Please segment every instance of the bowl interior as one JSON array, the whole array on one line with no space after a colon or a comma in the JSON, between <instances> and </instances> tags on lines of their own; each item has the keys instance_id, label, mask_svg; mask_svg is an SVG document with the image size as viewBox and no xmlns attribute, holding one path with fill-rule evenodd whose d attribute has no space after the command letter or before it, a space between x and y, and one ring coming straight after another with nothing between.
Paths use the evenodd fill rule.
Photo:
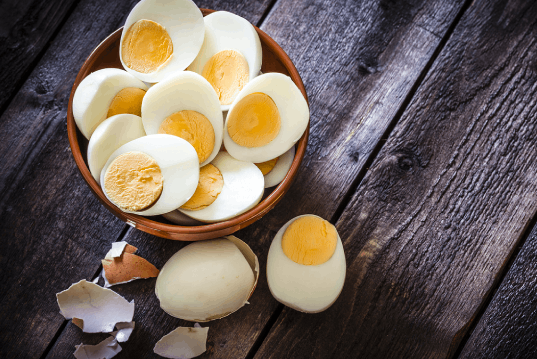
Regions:
<instances>
[{"instance_id":1,"label":"bowl interior","mask_svg":"<svg viewBox=\"0 0 537 359\"><path fill-rule=\"evenodd\" d=\"M71 148L75 161L84 179L90 188L108 210L131 226L160 237L178 240L190 241L216 238L233 233L253 223L271 210L287 191L296 175L305 153L309 131L309 125L304 134L296 145L296 153L291 168L282 182L274 188L265 190L265 194L261 202L256 206L243 214L226 221L210 224L195 226L183 226L172 224L162 216L146 217L122 212L106 198L100 187L91 175L87 165L87 151L88 141L77 128L72 113L72 102L75 91L81 81L92 72L105 68L123 68L119 58L119 48L122 28L120 28L103 41L92 53L85 62L79 72L72 89L68 108L67 119L68 135ZM289 75L301 91L307 102L307 97L303 83L296 69L287 55L267 34L255 27L261 40L263 55L261 72L277 72ZM212 12L212 10L201 9L204 16Z\"/></svg>"}]
</instances>

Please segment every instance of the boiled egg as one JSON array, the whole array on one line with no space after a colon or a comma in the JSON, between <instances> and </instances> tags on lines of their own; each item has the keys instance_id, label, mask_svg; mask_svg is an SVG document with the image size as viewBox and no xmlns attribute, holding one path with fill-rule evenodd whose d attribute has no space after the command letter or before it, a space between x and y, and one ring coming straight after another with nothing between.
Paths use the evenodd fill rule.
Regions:
<instances>
[{"instance_id":1,"label":"boiled egg","mask_svg":"<svg viewBox=\"0 0 537 359\"><path fill-rule=\"evenodd\" d=\"M176 74L156 84L149 89L142 104L142 118L144 129L148 135L161 133L179 136L193 145L197 152L200 165L204 166L212 161L218 153L222 143L223 119L218 99L211 85L202 76L190 71L185 71Z\"/></svg>"},{"instance_id":2,"label":"boiled egg","mask_svg":"<svg viewBox=\"0 0 537 359\"><path fill-rule=\"evenodd\" d=\"M162 214L163 217L172 223L184 226L191 226L202 225L203 223L187 216L181 212L177 210L175 210L170 212Z\"/></svg>"},{"instance_id":3,"label":"boiled egg","mask_svg":"<svg viewBox=\"0 0 537 359\"><path fill-rule=\"evenodd\" d=\"M195 150L187 141L175 136L158 134L138 138L123 145L112 154L101 171L101 186L107 198L119 208L125 212L149 216L167 213L184 204L195 192L199 178L199 167L198 158Z\"/></svg>"},{"instance_id":4,"label":"boiled egg","mask_svg":"<svg viewBox=\"0 0 537 359\"><path fill-rule=\"evenodd\" d=\"M142 123L141 117L129 114L120 114L111 117L103 121L96 129L92 135L88 144L87 156L88 166L92 175L99 184L102 169L113 152L123 145L133 140L146 135Z\"/></svg>"},{"instance_id":5,"label":"boiled egg","mask_svg":"<svg viewBox=\"0 0 537 359\"><path fill-rule=\"evenodd\" d=\"M99 124L109 117L119 114L127 113L141 116L141 108L142 100L147 90L147 86L140 80L123 70L112 68L108 68L93 72L82 80L76 90L73 99L73 116L78 128L88 140Z\"/></svg>"},{"instance_id":6,"label":"boiled egg","mask_svg":"<svg viewBox=\"0 0 537 359\"><path fill-rule=\"evenodd\" d=\"M309 121L309 108L300 90L288 76L278 73L269 73L258 76L247 84L232 103L225 122L224 131L224 145L229 154L239 160L257 163L268 161L285 153L298 141L306 129Z\"/></svg>"},{"instance_id":7,"label":"boiled egg","mask_svg":"<svg viewBox=\"0 0 537 359\"><path fill-rule=\"evenodd\" d=\"M291 167L295 154L295 148L294 146L288 151L280 156L268 161L260 163L254 163L262 172L264 176L265 182L265 188L269 188L275 186L280 183L284 179Z\"/></svg>"},{"instance_id":8,"label":"boiled egg","mask_svg":"<svg viewBox=\"0 0 537 359\"><path fill-rule=\"evenodd\" d=\"M196 57L201 47L204 37L204 26L203 15L195 3L190 0L141 0L130 12L123 29L120 46L120 59L124 69L141 80L153 83L162 81L175 72L184 70Z\"/></svg>"},{"instance_id":9,"label":"boiled egg","mask_svg":"<svg viewBox=\"0 0 537 359\"><path fill-rule=\"evenodd\" d=\"M255 29L247 20L237 15L224 11L218 11L204 17L205 27L205 36L203 45L197 57L188 68L206 78L213 87L218 95L222 111L227 111L237 95L248 82L257 76L261 68L262 58L261 42Z\"/></svg>"},{"instance_id":10,"label":"boiled egg","mask_svg":"<svg viewBox=\"0 0 537 359\"><path fill-rule=\"evenodd\" d=\"M200 169L200 180L196 192L188 202L181 206L178 210L190 217L199 221L209 223L223 221L239 215L254 207L262 198L264 191L264 178L262 172L253 163L236 160L226 152L220 152L212 163Z\"/></svg>"},{"instance_id":11,"label":"boiled egg","mask_svg":"<svg viewBox=\"0 0 537 359\"><path fill-rule=\"evenodd\" d=\"M157 297L163 310L172 316L191 321L204 322L224 317L243 307L255 288L259 274L259 266L257 258L248 245L234 236L229 236L224 238L195 242L186 246L173 255L162 268L156 282L155 291Z\"/></svg>"},{"instance_id":12,"label":"boiled egg","mask_svg":"<svg viewBox=\"0 0 537 359\"><path fill-rule=\"evenodd\" d=\"M343 287L346 270L346 265L342 242L334 226L326 220L314 215L303 215L290 220L278 231L271 244L267 259L267 279L270 291L277 300L285 305L301 312L314 313L323 311L332 305L339 295Z\"/></svg>"}]
</instances>

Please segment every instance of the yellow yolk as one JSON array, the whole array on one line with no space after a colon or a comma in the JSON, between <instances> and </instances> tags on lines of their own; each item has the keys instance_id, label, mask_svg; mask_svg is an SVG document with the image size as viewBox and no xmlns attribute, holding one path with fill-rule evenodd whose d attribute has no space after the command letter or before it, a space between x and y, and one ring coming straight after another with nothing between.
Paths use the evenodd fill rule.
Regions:
<instances>
[{"instance_id":1,"label":"yellow yolk","mask_svg":"<svg viewBox=\"0 0 537 359\"><path fill-rule=\"evenodd\" d=\"M131 114L136 115L141 117L141 107L142 101L146 91L138 88L124 88L116 94L110 105L107 115L107 118L119 114Z\"/></svg>"},{"instance_id":2,"label":"yellow yolk","mask_svg":"<svg viewBox=\"0 0 537 359\"><path fill-rule=\"evenodd\" d=\"M214 89L217 94L222 105L227 105L232 103L234 99L240 91L249 81L249 67L247 62L243 55L239 52L234 50L225 50L217 53L210 58L205 65L202 72L202 76L207 79Z\"/></svg>"},{"instance_id":3,"label":"yellow yolk","mask_svg":"<svg viewBox=\"0 0 537 359\"><path fill-rule=\"evenodd\" d=\"M173 46L171 38L163 26L153 21L144 19L136 22L130 27L124 37L121 50L123 62L131 69L143 73L150 73L155 71L172 57L173 50Z\"/></svg>"},{"instance_id":4,"label":"yellow yolk","mask_svg":"<svg viewBox=\"0 0 537 359\"><path fill-rule=\"evenodd\" d=\"M149 207L157 201L161 194L163 187L163 178L160 168L155 160L147 154L140 152L127 152L114 159L106 171L104 179L104 187L108 196L116 205L122 209L130 211L140 211Z\"/></svg>"},{"instance_id":5,"label":"yellow yolk","mask_svg":"<svg viewBox=\"0 0 537 359\"><path fill-rule=\"evenodd\" d=\"M259 163L255 163L255 164L261 171L264 176L268 174L275 166L279 158L280 157L277 157L275 158L265 162Z\"/></svg>"},{"instance_id":6,"label":"yellow yolk","mask_svg":"<svg viewBox=\"0 0 537 359\"><path fill-rule=\"evenodd\" d=\"M278 135L281 125L281 120L279 112L273 100L267 95L263 93L253 93L241 99L235 106L231 114L228 115L227 124L227 128L229 135L234 142L243 147L261 147L271 142Z\"/></svg>"},{"instance_id":7,"label":"yellow yolk","mask_svg":"<svg viewBox=\"0 0 537 359\"><path fill-rule=\"evenodd\" d=\"M212 204L221 192L224 184L224 181L220 170L211 163L200 168L199 181L198 186L193 196L180 208L188 210L200 210Z\"/></svg>"},{"instance_id":8,"label":"yellow yolk","mask_svg":"<svg viewBox=\"0 0 537 359\"><path fill-rule=\"evenodd\" d=\"M215 142L215 134L211 123L203 114L190 110L184 110L173 114L166 118L161 124L158 131L159 134L171 134L182 138L189 142L195 149L198 155L199 162L201 163L205 161L213 151Z\"/></svg>"},{"instance_id":9,"label":"yellow yolk","mask_svg":"<svg viewBox=\"0 0 537 359\"><path fill-rule=\"evenodd\" d=\"M298 264L307 265L318 265L328 261L335 251L337 240L337 232L335 228L332 224L325 220L315 216L305 216L297 219L289 225L282 237L282 249L286 256Z\"/></svg>"}]
</instances>

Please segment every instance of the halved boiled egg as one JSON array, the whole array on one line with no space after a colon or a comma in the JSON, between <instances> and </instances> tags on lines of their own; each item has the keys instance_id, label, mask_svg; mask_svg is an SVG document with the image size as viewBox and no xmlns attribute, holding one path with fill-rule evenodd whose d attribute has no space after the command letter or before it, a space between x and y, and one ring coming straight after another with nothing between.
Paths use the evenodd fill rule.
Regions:
<instances>
[{"instance_id":1,"label":"halved boiled egg","mask_svg":"<svg viewBox=\"0 0 537 359\"><path fill-rule=\"evenodd\" d=\"M292 148L282 155L271 160L264 162L255 164L262 172L264 176L265 180L265 188L269 188L277 185L284 179L288 172L291 167L295 154L295 147L293 146Z\"/></svg>"},{"instance_id":2,"label":"halved boiled egg","mask_svg":"<svg viewBox=\"0 0 537 359\"><path fill-rule=\"evenodd\" d=\"M190 217L200 221L209 223L227 220L243 213L254 207L261 200L264 190L264 178L260 170L252 163L236 160L226 152L220 152L210 165L203 167L200 171L200 179L197 191L188 202L181 206L178 210Z\"/></svg>"},{"instance_id":3,"label":"halved boiled egg","mask_svg":"<svg viewBox=\"0 0 537 359\"><path fill-rule=\"evenodd\" d=\"M112 68L107 68L93 72L81 81L75 92L73 99L73 116L78 128L88 140L99 124L109 117L119 114L127 113L140 116L142 100L147 90L147 86L140 80L123 70Z\"/></svg>"},{"instance_id":4,"label":"halved boiled egg","mask_svg":"<svg viewBox=\"0 0 537 359\"><path fill-rule=\"evenodd\" d=\"M200 74L208 80L218 95L222 111L227 111L237 95L248 82L257 76L261 68L262 58L261 42L255 29L247 20L237 15L224 11L218 11L204 17L205 27L205 36L203 45L197 57L187 69Z\"/></svg>"},{"instance_id":5,"label":"halved boiled egg","mask_svg":"<svg viewBox=\"0 0 537 359\"><path fill-rule=\"evenodd\" d=\"M323 311L333 304L342 290L345 278L346 265L342 242L334 226L320 217L313 215L301 215L287 222L277 233L270 247L267 259L267 279L270 291L275 298L285 305L302 312L313 313Z\"/></svg>"},{"instance_id":6,"label":"halved boiled egg","mask_svg":"<svg viewBox=\"0 0 537 359\"><path fill-rule=\"evenodd\" d=\"M223 119L218 99L212 87L202 76L190 71L183 71L149 88L142 104L142 119L145 130L148 135L160 133L169 134L181 137L193 145L197 152L200 165L203 166L213 160L218 153L222 143Z\"/></svg>"},{"instance_id":7,"label":"halved boiled egg","mask_svg":"<svg viewBox=\"0 0 537 359\"><path fill-rule=\"evenodd\" d=\"M201 225L205 223L196 220L187 216L181 212L177 210L175 210L161 215L169 221L176 224L184 226L192 226Z\"/></svg>"},{"instance_id":8,"label":"halved boiled egg","mask_svg":"<svg viewBox=\"0 0 537 359\"><path fill-rule=\"evenodd\" d=\"M203 15L195 3L190 0L141 0L130 12L123 29L120 46L120 60L127 71L143 81L155 83L163 80L175 72L184 70L196 57L202 45L204 37L204 26Z\"/></svg>"},{"instance_id":9,"label":"halved boiled egg","mask_svg":"<svg viewBox=\"0 0 537 359\"><path fill-rule=\"evenodd\" d=\"M99 184L100 182L101 171L112 153L123 145L133 140L146 135L142 123L141 117L129 114L120 114L111 117L105 120L96 128L89 141L87 154L88 166L92 175Z\"/></svg>"},{"instance_id":10,"label":"halved boiled egg","mask_svg":"<svg viewBox=\"0 0 537 359\"><path fill-rule=\"evenodd\" d=\"M227 151L236 159L258 163L267 161L279 156L288 151L301 137L308 125L309 117L309 108L302 94L290 77L279 73L269 73L258 76L246 85L236 98L231 106L227 116L224 128L224 144Z\"/></svg>"},{"instance_id":11,"label":"halved boiled egg","mask_svg":"<svg viewBox=\"0 0 537 359\"><path fill-rule=\"evenodd\" d=\"M195 149L186 141L178 137L164 134L158 134L138 138L122 146L110 156L101 173L101 186L107 198L119 208L125 212L148 216L157 215L169 212L182 205L192 196L196 189L199 178L199 166L198 159Z\"/></svg>"}]
</instances>

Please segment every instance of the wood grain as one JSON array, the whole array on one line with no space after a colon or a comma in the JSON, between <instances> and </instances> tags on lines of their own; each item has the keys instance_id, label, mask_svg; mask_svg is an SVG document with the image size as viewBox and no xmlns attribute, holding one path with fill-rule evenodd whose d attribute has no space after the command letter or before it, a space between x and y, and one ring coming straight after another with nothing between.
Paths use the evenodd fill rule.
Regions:
<instances>
[{"instance_id":1,"label":"wood grain","mask_svg":"<svg viewBox=\"0 0 537 359\"><path fill-rule=\"evenodd\" d=\"M443 35L461 8L460 2L441 7L433 2L416 2L397 6L375 1L352 5L348 13L343 11L344 3L279 1L262 26L291 56L305 81L311 105L313 136L307 156L307 165L302 167L300 176L280 204L260 221L236 234L253 248L261 261L261 268L265 268L267 251L275 232L285 221L298 214L313 212L330 219L363 165L420 75L441 40L437 34ZM209 323L209 351L199 358L242 358L247 356L269 319L278 308L278 304L270 294L264 273L262 273L258 286L248 306L221 320ZM125 344L118 358L126 358L136 356L151 357L153 346L160 337L177 327L188 324L164 314L152 292L154 282L136 283L142 294L138 296L134 289L125 288L136 301L136 317L140 322L135 331L139 333ZM125 239L142 250L159 268L181 245L134 231L128 233ZM70 324L50 353L50 357L62 357L71 352L74 346L84 340L79 329ZM376 70L358 71L364 64L365 53L375 54L382 61ZM368 136L369 144L362 144L362 139ZM351 137L345 128L355 129ZM436 29L437 33L429 32L428 27ZM376 109L370 108L373 101Z\"/></svg>"},{"instance_id":2,"label":"wood grain","mask_svg":"<svg viewBox=\"0 0 537 359\"><path fill-rule=\"evenodd\" d=\"M114 217L100 205L80 177L69 150L65 126L67 104L72 84L80 66L95 46L110 33L122 25L129 11L138 1L113 2L96 0L79 4L75 9L25 83L0 118L0 156L2 168L0 175L0 263L0 275L0 357L40 357L64 321L58 310L55 293L82 279L91 279L99 265L111 242L117 240L125 225ZM208 1L198 4L203 7L234 10L233 2ZM263 2L248 5L261 10L247 18L255 22L262 14Z\"/></svg>"},{"instance_id":3,"label":"wood grain","mask_svg":"<svg viewBox=\"0 0 537 359\"><path fill-rule=\"evenodd\" d=\"M537 227L534 227L529 237L524 244L481 319L472 333L459 358L526 358L530 359L535 357L537 350L536 334L537 330Z\"/></svg>"},{"instance_id":4,"label":"wood grain","mask_svg":"<svg viewBox=\"0 0 537 359\"><path fill-rule=\"evenodd\" d=\"M0 82L2 86L0 93L0 110L4 108L8 100L21 85L32 69L41 52L45 48L57 29L63 22L75 0L41 1L37 0L25 1L8 0L0 2L0 58Z\"/></svg>"},{"instance_id":5,"label":"wood grain","mask_svg":"<svg viewBox=\"0 0 537 359\"><path fill-rule=\"evenodd\" d=\"M256 358L444 358L452 356L473 319L483 303L537 208L536 177L537 144L534 140L537 133L537 69L535 65L537 50L537 4L531 1L482 1L474 1L459 24L344 212L336 225L344 242L347 261L347 279L341 296L331 308L321 314L307 315L285 308L265 342L257 353Z\"/></svg>"}]
</instances>

